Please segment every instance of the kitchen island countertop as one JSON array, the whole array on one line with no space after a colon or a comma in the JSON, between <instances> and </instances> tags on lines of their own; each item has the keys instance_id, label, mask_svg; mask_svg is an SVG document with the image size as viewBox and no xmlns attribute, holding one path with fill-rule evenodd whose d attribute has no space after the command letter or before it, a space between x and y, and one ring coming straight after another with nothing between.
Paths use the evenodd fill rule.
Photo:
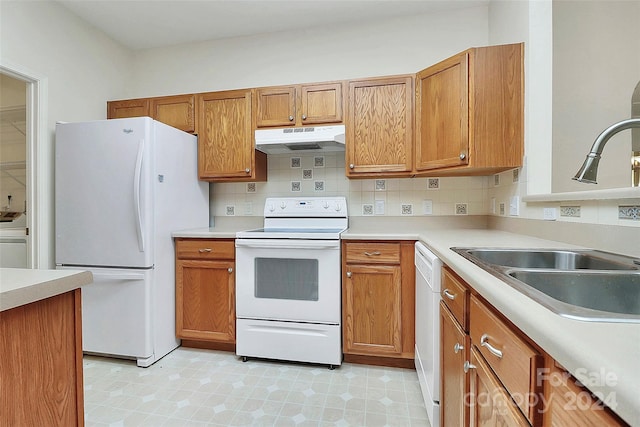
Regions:
<instances>
[{"instance_id":1,"label":"kitchen island countertop","mask_svg":"<svg viewBox=\"0 0 640 427\"><path fill-rule=\"evenodd\" d=\"M92 283L93 277L90 272L79 270L56 270L34 269L0 268L0 311L4 311L67 292L88 284Z\"/></svg>"}]
</instances>

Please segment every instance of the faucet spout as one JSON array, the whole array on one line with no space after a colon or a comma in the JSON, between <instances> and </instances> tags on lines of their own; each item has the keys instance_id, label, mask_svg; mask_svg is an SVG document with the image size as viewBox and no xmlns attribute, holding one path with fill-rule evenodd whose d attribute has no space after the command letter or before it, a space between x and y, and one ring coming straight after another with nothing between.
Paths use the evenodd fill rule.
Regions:
<instances>
[{"instance_id":1,"label":"faucet spout","mask_svg":"<svg viewBox=\"0 0 640 427\"><path fill-rule=\"evenodd\" d=\"M605 145L611 137L621 131L632 128L640 128L640 118L631 118L615 123L604 130L595 140L592 147L583 164L576 174L572 179L582 182L596 184L597 170L600 158Z\"/></svg>"}]
</instances>

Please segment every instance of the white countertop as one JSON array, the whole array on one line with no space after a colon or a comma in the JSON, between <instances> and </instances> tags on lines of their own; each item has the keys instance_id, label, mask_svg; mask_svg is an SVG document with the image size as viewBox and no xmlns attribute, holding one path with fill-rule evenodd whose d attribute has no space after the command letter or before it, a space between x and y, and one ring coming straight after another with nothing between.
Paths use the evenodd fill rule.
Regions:
<instances>
[{"instance_id":1,"label":"white countertop","mask_svg":"<svg viewBox=\"0 0 640 427\"><path fill-rule=\"evenodd\" d=\"M70 291L93 282L93 277L89 271L24 269L12 268L0 268L0 311L6 310L24 305Z\"/></svg>"},{"instance_id":2,"label":"white countertop","mask_svg":"<svg viewBox=\"0 0 640 427\"><path fill-rule=\"evenodd\" d=\"M452 251L450 247L510 247L533 248L570 248L575 246L562 243L494 230L445 230L441 229L420 233L419 237L443 262L451 267L481 295L551 356L587 386L593 392L605 398L615 412L633 426L640 426L640 371L637 366L640 361L640 324L591 322L568 319L557 315L511 287L504 282Z\"/></svg>"}]
</instances>

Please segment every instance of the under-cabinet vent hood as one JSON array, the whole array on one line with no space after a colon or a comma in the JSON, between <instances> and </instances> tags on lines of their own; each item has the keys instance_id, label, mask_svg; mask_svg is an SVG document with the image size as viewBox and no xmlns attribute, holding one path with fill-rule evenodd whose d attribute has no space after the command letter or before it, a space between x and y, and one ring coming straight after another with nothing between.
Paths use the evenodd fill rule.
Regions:
<instances>
[{"instance_id":1,"label":"under-cabinet vent hood","mask_svg":"<svg viewBox=\"0 0 640 427\"><path fill-rule=\"evenodd\" d=\"M260 129L255 131L256 149L268 154L289 154L302 151L345 151L345 125L330 126L302 127L278 129Z\"/></svg>"}]
</instances>

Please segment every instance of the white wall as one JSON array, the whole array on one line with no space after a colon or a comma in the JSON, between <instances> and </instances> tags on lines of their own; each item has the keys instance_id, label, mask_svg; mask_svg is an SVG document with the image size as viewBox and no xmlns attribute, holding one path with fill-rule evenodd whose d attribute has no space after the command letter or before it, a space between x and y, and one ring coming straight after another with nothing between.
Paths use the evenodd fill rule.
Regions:
<instances>
[{"instance_id":1,"label":"white wall","mask_svg":"<svg viewBox=\"0 0 640 427\"><path fill-rule=\"evenodd\" d=\"M104 118L106 114L106 100L124 96L125 83L130 80L131 53L69 12L56 1L1 1L0 6L0 63L3 67L39 77L47 89L44 94L43 116L47 121L42 127L43 133L35 154L39 162L37 179L39 192L43 195L38 209L44 220L38 224L42 237L38 244L40 251L40 268L52 267L54 262L53 217L54 210L53 163L55 121L78 121Z\"/></svg>"},{"instance_id":2,"label":"white wall","mask_svg":"<svg viewBox=\"0 0 640 427\"><path fill-rule=\"evenodd\" d=\"M605 147L599 167L597 186L571 181L599 133L615 122L631 117L631 99L634 89L640 80L640 1L610 1L555 1L553 5L553 192L578 191L609 188L629 187L631 180L630 158L631 154L631 132L627 130L613 137Z\"/></svg>"},{"instance_id":3,"label":"white wall","mask_svg":"<svg viewBox=\"0 0 640 427\"><path fill-rule=\"evenodd\" d=\"M296 83L313 82L408 73L413 73L467 48L487 44L487 7L480 7L355 25L344 25L311 29L304 31L284 32L138 51L134 61L134 75L129 97L137 97L243 88Z\"/></svg>"}]
</instances>

